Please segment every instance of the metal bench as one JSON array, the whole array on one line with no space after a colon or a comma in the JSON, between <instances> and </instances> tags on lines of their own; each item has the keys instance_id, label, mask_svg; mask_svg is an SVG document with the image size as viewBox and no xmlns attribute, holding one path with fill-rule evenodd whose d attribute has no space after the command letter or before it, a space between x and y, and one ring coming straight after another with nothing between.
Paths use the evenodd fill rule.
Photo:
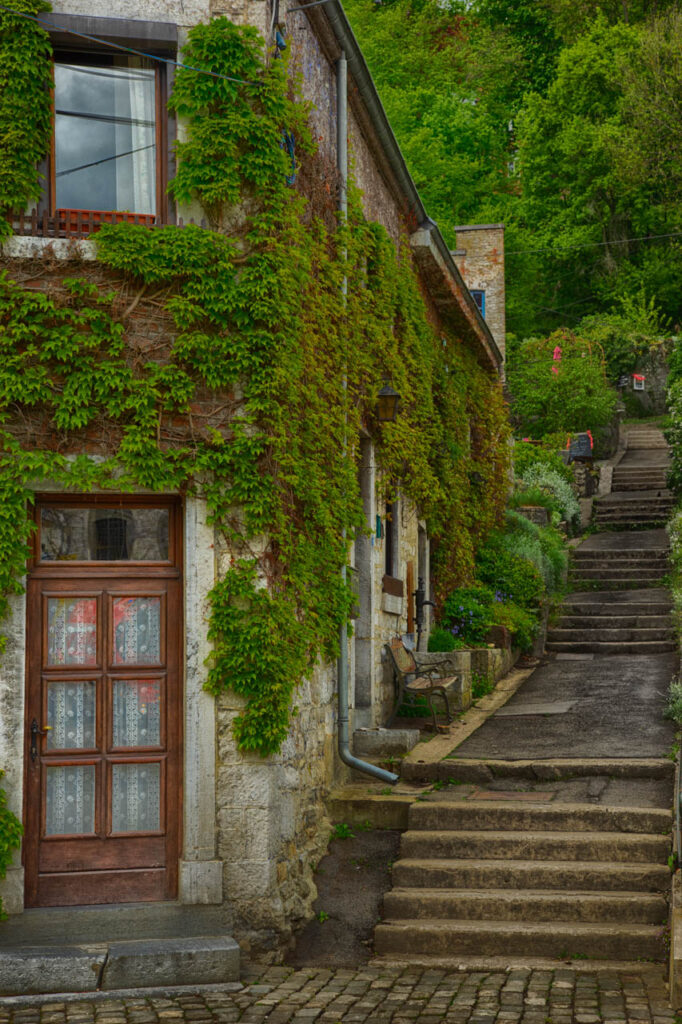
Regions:
<instances>
[{"instance_id":1,"label":"metal bench","mask_svg":"<svg viewBox=\"0 0 682 1024\"><path fill-rule=\"evenodd\" d=\"M427 666L420 666L413 652L408 649L400 637L396 635L385 646L392 663L396 685L396 702L387 725L392 724L401 705L408 696L422 696L426 698L433 718L434 731L439 730L433 700L434 694L438 694L443 700L447 722L453 721L446 688L450 684L459 681L459 675L442 676L440 669L448 664L447 659Z\"/></svg>"}]
</instances>

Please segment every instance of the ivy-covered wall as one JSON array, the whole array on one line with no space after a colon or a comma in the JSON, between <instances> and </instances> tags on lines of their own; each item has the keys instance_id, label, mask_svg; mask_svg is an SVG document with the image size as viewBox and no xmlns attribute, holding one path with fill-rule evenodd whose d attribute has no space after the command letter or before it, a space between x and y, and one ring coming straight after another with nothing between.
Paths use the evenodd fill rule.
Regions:
<instances>
[{"instance_id":1,"label":"ivy-covered wall","mask_svg":"<svg viewBox=\"0 0 682 1024\"><path fill-rule=\"evenodd\" d=\"M96 235L96 263L55 263L48 248L35 263L7 264L0 286L0 591L11 594L22 587L33 485L46 478L65 490L170 491L203 497L216 533L221 571L210 596L208 635L213 646L207 687L219 700L219 763L231 762L222 784L234 791L236 757L246 786L240 807L254 809L254 784L267 760L289 771L290 787L300 789L305 771L304 729L294 718L296 705L312 709L330 734L333 723L333 674L323 666L336 659L339 622L350 613L352 596L340 575L354 531L366 528L356 479L360 431L373 436L382 495L401 492L427 524L433 545L432 566L437 598L472 577L475 546L498 523L506 492L508 426L499 383L461 340L446 331L425 304L405 235L395 243L384 227L365 218L362 195L352 190L348 224L335 222L333 180L308 128L309 114L285 59L272 59L256 31L219 18L193 28L182 54L186 63L244 80L241 84L178 68L170 105L185 126L172 193L178 204L201 204L211 228L105 226ZM255 906L264 893L291 884L274 930L282 933L296 903L302 916L313 898L309 859L289 857L282 839L308 831L312 850L324 794L319 778L332 778L332 737L311 753L329 762L286 828L267 824L276 792L262 804L264 831L257 858L264 875L245 897ZM48 101L42 76L19 66L0 111L8 124L28 101L38 112ZM375 397L387 377L403 398L396 423L378 425ZM281 144L283 130L295 134L301 167L297 189L287 185L288 157ZM8 208L34 199L34 181L26 174L4 201ZM41 29L28 25L30 50L43 69L49 55ZM221 839L240 828L229 800L219 824ZM25 159L10 135L0 156L9 168ZM0 56L11 48L12 18L0 25ZM47 126L38 119L34 135L47 147ZM241 880L227 872L226 887L235 893ZM348 283L346 305L340 299L344 275Z\"/></svg>"}]
</instances>

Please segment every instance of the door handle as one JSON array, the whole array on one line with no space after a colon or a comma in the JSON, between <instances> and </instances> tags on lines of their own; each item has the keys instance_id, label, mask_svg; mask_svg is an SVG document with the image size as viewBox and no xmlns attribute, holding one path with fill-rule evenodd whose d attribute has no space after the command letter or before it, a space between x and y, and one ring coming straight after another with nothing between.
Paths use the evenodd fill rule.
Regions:
<instances>
[{"instance_id":1,"label":"door handle","mask_svg":"<svg viewBox=\"0 0 682 1024\"><path fill-rule=\"evenodd\" d=\"M38 735L46 735L50 731L52 727L46 726L42 729L40 729L35 718L32 721L30 728L31 740L30 751L31 759L35 764L38 754Z\"/></svg>"}]
</instances>

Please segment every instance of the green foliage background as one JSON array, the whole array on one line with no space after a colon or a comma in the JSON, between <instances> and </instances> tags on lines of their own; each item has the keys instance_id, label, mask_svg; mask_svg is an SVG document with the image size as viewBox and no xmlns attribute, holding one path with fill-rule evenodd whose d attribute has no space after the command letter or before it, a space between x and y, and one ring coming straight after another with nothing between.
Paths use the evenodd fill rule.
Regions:
<instances>
[{"instance_id":1,"label":"green foliage background","mask_svg":"<svg viewBox=\"0 0 682 1024\"><path fill-rule=\"evenodd\" d=\"M682 13L678 2L637 0L438 0L347 0L345 6L410 167L428 208L450 241L456 225L504 221L506 227L507 329L519 338L545 335L560 327L579 328L581 318L623 313L621 302L643 293L673 324L682 322L682 297L678 285L682 270L682 131L679 112L682 99Z\"/></svg>"}]
</instances>

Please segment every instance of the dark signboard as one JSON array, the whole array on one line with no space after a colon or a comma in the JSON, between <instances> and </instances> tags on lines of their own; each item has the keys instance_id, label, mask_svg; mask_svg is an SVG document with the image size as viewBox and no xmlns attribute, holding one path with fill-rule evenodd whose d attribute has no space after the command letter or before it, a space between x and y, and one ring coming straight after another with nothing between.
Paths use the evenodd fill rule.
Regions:
<instances>
[{"instance_id":1,"label":"dark signboard","mask_svg":"<svg viewBox=\"0 0 682 1024\"><path fill-rule=\"evenodd\" d=\"M580 433L571 438L569 453L569 462L578 459L592 459L592 444L588 433Z\"/></svg>"}]
</instances>

